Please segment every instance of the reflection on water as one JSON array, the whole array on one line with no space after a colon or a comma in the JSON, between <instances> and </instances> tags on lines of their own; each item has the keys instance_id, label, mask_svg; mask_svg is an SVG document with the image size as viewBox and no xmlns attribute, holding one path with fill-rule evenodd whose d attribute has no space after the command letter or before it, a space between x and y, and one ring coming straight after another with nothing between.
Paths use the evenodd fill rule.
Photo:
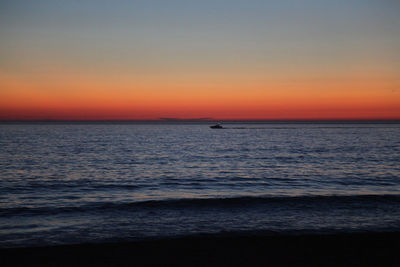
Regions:
<instances>
[{"instance_id":1,"label":"reflection on water","mask_svg":"<svg viewBox=\"0 0 400 267\"><path fill-rule=\"evenodd\" d=\"M330 197L328 203L333 203L328 210L323 210L322 201L304 202L302 197L372 195L377 196L400 195L400 124L225 124L222 130L211 130L207 124L29 124L2 124L0 128L0 214L0 234L5 242L17 244L20 238L31 240L40 234L48 233L48 238L56 238L45 242L62 242L61 236L71 236L91 227L89 232L101 239L119 236L112 228L126 231L132 237L166 234L172 222L178 227L169 234L192 232L201 231L274 229L278 230L332 227L337 223L344 229L385 226L399 227L397 199L374 199L363 202L358 199L342 199L336 203ZM222 209L214 208L216 204L177 209L154 206L141 207L128 205L149 200L163 201L173 199L210 199L215 198L238 198L245 209L224 205ZM275 208L269 203L256 203L242 202L241 197L299 197L304 205L299 208L292 208L295 202L280 202ZM365 208L360 218L353 214L362 202L376 214ZM359 204L350 209L340 205L343 201ZM380 223L372 218L376 216L383 219ZM343 218L342 224L333 218ZM188 227L189 221L194 226ZM176 220L170 216L178 216Z\"/></svg>"}]
</instances>

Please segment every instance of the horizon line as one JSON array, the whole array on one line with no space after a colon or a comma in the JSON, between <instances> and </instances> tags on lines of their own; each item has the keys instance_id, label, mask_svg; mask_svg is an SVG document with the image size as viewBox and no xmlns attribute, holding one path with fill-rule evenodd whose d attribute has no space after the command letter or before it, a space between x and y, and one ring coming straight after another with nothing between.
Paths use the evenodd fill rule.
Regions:
<instances>
[{"instance_id":1,"label":"horizon line","mask_svg":"<svg viewBox=\"0 0 400 267\"><path fill-rule=\"evenodd\" d=\"M158 118L156 119L0 119L0 123L8 123L29 122L36 123L45 122L111 122L132 122L143 123L147 122L162 123L185 122L203 122L207 123L224 122L230 123L228 122L400 122L400 118L286 118L282 119L280 118L272 119L274 118L262 119L239 119L231 118L229 119L217 118Z\"/></svg>"}]
</instances>

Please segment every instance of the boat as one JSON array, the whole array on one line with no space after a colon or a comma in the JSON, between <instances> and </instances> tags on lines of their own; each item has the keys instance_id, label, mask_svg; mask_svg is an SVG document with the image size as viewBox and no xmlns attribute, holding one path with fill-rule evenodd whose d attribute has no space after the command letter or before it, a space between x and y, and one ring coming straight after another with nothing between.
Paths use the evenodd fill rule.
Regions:
<instances>
[{"instance_id":1,"label":"boat","mask_svg":"<svg viewBox=\"0 0 400 267\"><path fill-rule=\"evenodd\" d=\"M215 129L222 129L223 128L221 124L219 123L216 124L211 126L210 127L210 128Z\"/></svg>"}]
</instances>

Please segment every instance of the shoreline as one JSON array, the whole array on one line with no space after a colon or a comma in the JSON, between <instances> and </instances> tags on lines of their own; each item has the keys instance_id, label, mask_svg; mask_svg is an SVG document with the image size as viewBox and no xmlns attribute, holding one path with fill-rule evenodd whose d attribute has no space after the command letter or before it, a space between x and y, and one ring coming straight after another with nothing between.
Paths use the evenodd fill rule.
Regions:
<instances>
[{"instance_id":1,"label":"shoreline","mask_svg":"<svg viewBox=\"0 0 400 267\"><path fill-rule=\"evenodd\" d=\"M0 249L0 266L7 266L400 266L400 231L396 232L374 232L331 234L288 235L240 235L232 234L191 236L116 243L84 244L65 245L40 247L6 248Z\"/></svg>"}]
</instances>

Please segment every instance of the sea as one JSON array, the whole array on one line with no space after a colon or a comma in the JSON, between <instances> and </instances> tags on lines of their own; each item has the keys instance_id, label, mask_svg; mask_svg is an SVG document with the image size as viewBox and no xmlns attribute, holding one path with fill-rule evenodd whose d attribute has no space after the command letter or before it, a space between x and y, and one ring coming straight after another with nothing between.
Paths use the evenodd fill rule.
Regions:
<instances>
[{"instance_id":1,"label":"sea","mask_svg":"<svg viewBox=\"0 0 400 267\"><path fill-rule=\"evenodd\" d=\"M210 123L198 122L194 123L172 122L165 123L105 122L90 123L78 122L39 122L33 123L0 123L0 247L23 247L89 243L120 242L202 235L279 235L324 234L400 231L400 122L368 122L279 122L251 123L235 122L223 123L224 129L210 129Z\"/></svg>"}]
</instances>

